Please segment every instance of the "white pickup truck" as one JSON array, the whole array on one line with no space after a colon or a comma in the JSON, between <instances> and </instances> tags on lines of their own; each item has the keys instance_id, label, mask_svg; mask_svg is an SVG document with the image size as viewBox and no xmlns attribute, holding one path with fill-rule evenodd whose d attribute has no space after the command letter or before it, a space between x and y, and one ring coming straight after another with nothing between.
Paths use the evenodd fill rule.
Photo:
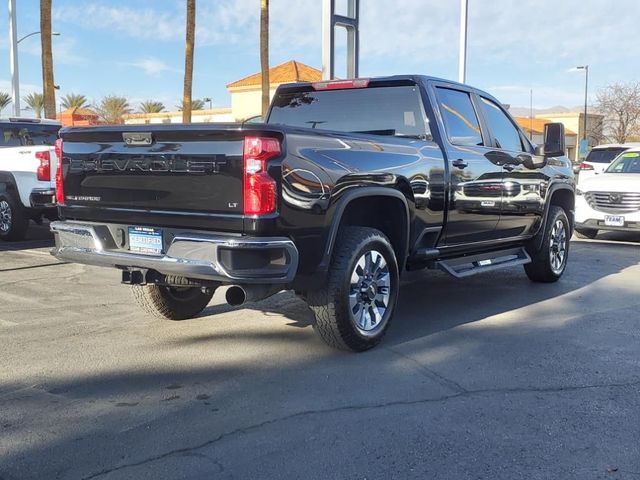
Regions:
<instances>
[{"instance_id":1,"label":"white pickup truck","mask_svg":"<svg viewBox=\"0 0 640 480\"><path fill-rule=\"evenodd\" d=\"M58 163L58 157L54 149L61 123L48 120L11 118L0 120L0 240L22 240L25 236L30 220L40 223L43 218L54 219L57 213L55 206L55 175Z\"/></svg>"}]
</instances>

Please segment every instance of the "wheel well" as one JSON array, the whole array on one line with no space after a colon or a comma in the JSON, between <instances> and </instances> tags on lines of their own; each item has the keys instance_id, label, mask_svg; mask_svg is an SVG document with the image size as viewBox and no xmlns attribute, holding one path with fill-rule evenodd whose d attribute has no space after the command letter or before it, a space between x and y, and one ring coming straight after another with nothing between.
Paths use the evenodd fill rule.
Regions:
<instances>
[{"instance_id":1,"label":"wheel well","mask_svg":"<svg viewBox=\"0 0 640 480\"><path fill-rule=\"evenodd\" d=\"M574 223L574 219L575 197L573 191L566 189L557 189L552 195L550 202L551 205L556 205L561 207L565 212L569 220L572 230Z\"/></svg>"},{"instance_id":2,"label":"wheel well","mask_svg":"<svg viewBox=\"0 0 640 480\"><path fill-rule=\"evenodd\" d=\"M407 253L408 229L408 222L406 206L399 198L388 196L368 196L354 199L345 207L339 226L361 226L375 228L384 233L390 241L395 252L399 268L403 269Z\"/></svg>"}]
</instances>

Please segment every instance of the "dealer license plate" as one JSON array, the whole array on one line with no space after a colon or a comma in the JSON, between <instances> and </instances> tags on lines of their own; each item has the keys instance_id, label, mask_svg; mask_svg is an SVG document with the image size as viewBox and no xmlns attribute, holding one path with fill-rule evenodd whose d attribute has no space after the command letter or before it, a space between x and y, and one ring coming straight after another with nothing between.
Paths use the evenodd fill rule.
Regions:
<instances>
[{"instance_id":1,"label":"dealer license plate","mask_svg":"<svg viewBox=\"0 0 640 480\"><path fill-rule=\"evenodd\" d=\"M605 226L618 226L623 227L625 222L625 220L624 216L615 215L617 216L610 215L606 215L605 214L604 219Z\"/></svg>"},{"instance_id":2,"label":"dealer license plate","mask_svg":"<svg viewBox=\"0 0 640 480\"><path fill-rule=\"evenodd\" d=\"M162 254L163 242L162 235L162 231L158 229L146 227L128 227L129 239L129 250L132 252L147 254L158 255Z\"/></svg>"}]
</instances>

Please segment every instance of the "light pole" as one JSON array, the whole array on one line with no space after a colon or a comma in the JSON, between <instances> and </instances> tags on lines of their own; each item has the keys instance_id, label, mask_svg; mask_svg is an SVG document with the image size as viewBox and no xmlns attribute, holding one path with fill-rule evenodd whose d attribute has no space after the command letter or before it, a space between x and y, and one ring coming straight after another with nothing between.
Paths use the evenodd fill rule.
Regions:
<instances>
[{"instance_id":1,"label":"light pole","mask_svg":"<svg viewBox=\"0 0 640 480\"><path fill-rule=\"evenodd\" d=\"M586 150L588 146L587 141L587 118L588 96L588 83L589 65L584 65L582 66L577 66L576 69L585 71L585 81L584 104L584 115L583 132L584 152L586 156Z\"/></svg>"},{"instance_id":2,"label":"light pole","mask_svg":"<svg viewBox=\"0 0 640 480\"><path fill-rule=\"evenodd\" d=\"M209 104L209 110L213 109L212 108L212 98L208 97L207 97L203 99L203 102L208 102Z\"/></svg>"},{"instance_id":3,"label":"light pole","mask_svg":"<svg viewBox=\"0 0 640 480\"><path fill-rule=\"evenodd\" d=\"M9 34L10 56L10 71L12 79L11 88L14 116L20 116L19 91L18 56L17 58L17 36L16 9L15 0L8 0L9 18Z\"/></svg>"},{"instance_id":4,"label":"light pole","mask_svg":"<svg viewBox=\"0 0 640 480\"><path fill-rule=\"evenodd\" d=\"M458 81L461 83L465 83L466 79L466 67L467 45L467 36L468 0L461 0L460 25L459 56L459 70Z\"/></svg>"},{"instance_id":5,"label":"light pole","mask_svg":"<svg viewBox=\"0 0 640 480\"><path fill-rule=\"evenodd\" d=\"M9 34L10 56L11 90L14 116L19 117L21 113L20 103L19 82L18 55L18 44L25 39L31 36L42 33L39 31L30 33L18 39L17 36L16 9L16 0L8 0L9 18ZM58 36L61 34L57 32L52 32L52 35Z\"/></svg>"}]
</instances>

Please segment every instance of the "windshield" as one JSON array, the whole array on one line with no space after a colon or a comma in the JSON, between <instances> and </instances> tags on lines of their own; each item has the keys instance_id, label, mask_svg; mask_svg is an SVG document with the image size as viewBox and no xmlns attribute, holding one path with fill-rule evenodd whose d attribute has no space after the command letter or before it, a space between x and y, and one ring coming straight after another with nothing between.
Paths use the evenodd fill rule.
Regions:
<instances>
[{"instance_id":1,"label":"windshield","mask_svg":"<svg viewBox=\"0 0 640 480\"><path fill-rule=\"evenodd\" d=\"M640 152L628 152L621 155L606 169L606 173L640 173Z\"/></svg>"},{"instance_id":2,"label":"windshield","mask_svg":"<svg viewBox=\"0 0 640 480\"><path fill-rule=\"evenodd\" d=\"M2 124L0 127L1 131L0 142L0 147L11 147L41 145L53 145L58 137L59 126L54 125L30 124Z\"/></svg>"},{"instance_id":3,"label":"windshield","mask_svg":"<svg viewBox=\"0 0 640 480\"><path fill-rule=\"evenodd\" d=\"M618 155L622 152L626 150L626 148L620 147L612 147L610 148L593 149L586 157L585 161L595 163L610 163Z\"/></svg>"},{"instance_id":4,"label":"windshield","mask_svg":"<svg viewBox=\"0 0 640 480\"><path fill-rule=\"evenodd\" d=\"M284 93L278 94L274 97L268 123L310 128L379 135L401 136L432 139L423 112L418 88L414 86L396 86L338 90Z\"/></svg>"}]
</instances>

